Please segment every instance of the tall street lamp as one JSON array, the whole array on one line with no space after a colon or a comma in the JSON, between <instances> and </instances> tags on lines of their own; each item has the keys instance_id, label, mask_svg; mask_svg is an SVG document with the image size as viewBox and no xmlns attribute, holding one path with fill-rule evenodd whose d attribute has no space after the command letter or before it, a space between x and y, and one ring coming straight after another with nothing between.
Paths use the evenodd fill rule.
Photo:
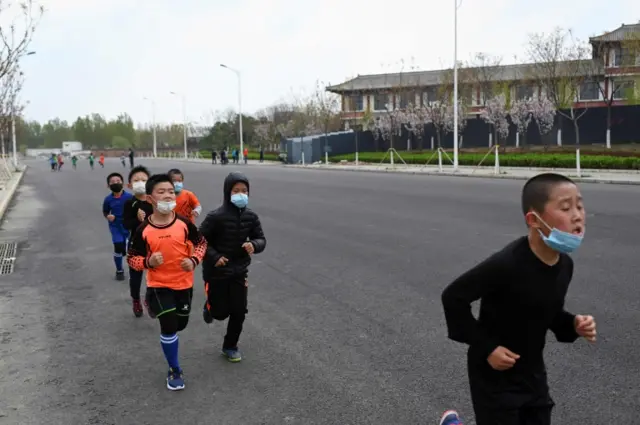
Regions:
<instances>
[{"instance_id":1,"label":"tall street lamp","mask_svg":"<svg viewBox=\"0 0 640 425\"><path fill-rule=\"evenodd\" d=\"M459 119L458 114L459 114L458 99L458 73L457 50L457 38L458 34L457 27L457 15L459 6L458 2L459 0L454 0L454 119L454 132L453 136L454 140L453 163L454 171L458 169L458 138L459 134L458 123Z\"/></svg>"},{"instance_id":2,"label":"tall street lamp","mask_svg":"<svg viewBox=\"0 0 640 425\"><path fill-rule=\"evenodd\" d=\"M144 100L151 102L152 106L152 114L153 136L153 157L156 158L157 156L157 135L156 114L156 105L155 101L149 98L145 97L144 96Z\"/></svg>"},{"instance_id":3,"label":"tall street lamp","mask_svg":"<svg viewBox=\"0 0 640 425\"><path fill-rule=\"evenodd\" d=\"M186 96L183 94L179 94L175 92L171 91L170 94L181 97L183 114L183 128L184 150L184 156L186 160L188 158L187 143L187 128L186 105Z\"/></svg>"},{"instance_id":4,"label":"tall street lamp","mask_svg":"<svg viewBox=\"0 0 640 425\"><path fill-rule=\"evenodd\" d=\"M224 64L220 64L220 66L229 70L235 73L238 79L238 98L239 120L238 118L239 124L239 128L240 150L239 155L240 163L242 163L244 158L243 133L242 114L241 77L240 71L239 71Z\"/></svg>"}]
</instances>

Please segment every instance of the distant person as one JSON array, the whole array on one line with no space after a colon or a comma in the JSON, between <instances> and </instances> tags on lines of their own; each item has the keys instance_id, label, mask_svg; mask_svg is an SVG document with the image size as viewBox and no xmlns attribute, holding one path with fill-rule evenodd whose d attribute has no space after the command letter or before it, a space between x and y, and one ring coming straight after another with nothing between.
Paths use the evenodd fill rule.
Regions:
<instances>
[{"instance_id":1,"label":"distant person","mask_svg":"<svg viewBox=\"0 0 640 425\"><path fill-rule=\"evenodd\" d=\"M57 167L58 171L62 171L61 170L64 164L64 157L61 152L57 157Z\"/></svg>"},{"instance_id":2,"label":"distant person","mask_svg":"<svg viewBox=\"0 0 640 425\"><path fill-rule=\"evenodd\" d=\"M241 173L229 173L224 182L224 200L222 205L208 214L200 227L200 231L209 244L203 263L203 276L207 300L203 309L203 318L206 323L210 323L214 320L223 321L228 318L227 330L222 347L222 352L230 362L238 362L242 359L238 344L247 312L248 300L248 270L251 263L251 255L263 252L267 244L258 215L248 207L249 195L249 180Z\"/></svg>"},{"instance_id":3,"label":"distant person","mask_svg":"<svg viewBox=\"0 0 640 425\"><path fill-rule=\"evenodd\" d=\"M72 166L75 171L77 168L77 163L78 159L76 155L74 154L71 158L72 162Z\"/></svg>"},{"instance_id":4,"label":"distant person","mask_svg":"<svg viewBox=\"0 0 640 425\"><path fill-rule=\"evenodd\" d=\"M57 156L55 153L54 153L52 153L50 158L49 159L50 164L51 168L51 171L56 171L57 167L57 161L58 163Z\"/></svg>"},{"instance_id":5,"label":"distant person","mask_svg":"<svg viewBox=\"0 0 640 425\"><path fill-rule=\"evenodd\" d=\"M243 155L244 163L247 164L249 151L248 152L248 148L245 147L243 153Z\"/></svg>"},{"instance_id":6,"label":"distant person","mask_svg":"<svg viewBox=\"0 0 640 425\"><path fill-rule=\"evenodd\" d=\"M126 254L126 244L129 234L124 225L124 206L127 201L132 198L132 195L124 190L123 177L120 173L110 173L107 178L107 183L111 193L104 198L102 210L104 216L108 222L114 249L113 256L116 269L116 280L121 281L125 279L123 264L123 258Z\"/></svg>"},{"instance_id":7,"label":"distant person","mask_svg":"<svg viewBox=\"0 0 640 425\"><path fill-rule=\"evenodd\" d=\"M444 290L442 297L449 338L469 345L467 360L472 402L477 425L550 425L554 403L550 396L543 355L547 331L551 330L559 342L572 343L580 336L593 343L596 339L596 324L592 316L573 315L564 309L566 294L574 272L574 264L569 254L580 248L585 230L585 211L581 194L576 184L566 176L550 173L543 173L531 178L524 185L521 196L522 208L528 232L459 277ZM478 320L472 315L471 303L480 299L480 310Z\"/></svg>"},{"instance_id":8,"label":"distant person","mask_svg":"<svg viewBox=\"0 0 640 425\"><path fill-rule=\"evenodd\" d=\"M95 169L94 168L95 156L94 157L93 153L90 153L88 158L90 167L91 170Z\"/></svg>"},{"instance_id":9,"label":"distant person","mask_svg":"<svg viewBox=\"0 0 640 425\"><path fill-rule=\"evenodd\" d=\"M232 159L234 164L236 164L238 161L238 151L235 147L232 151Z\"/></svg>"},{"instance_id":10,"label":"distant person","mask_svg":"<svg viewBox=\"0 0 640 425\"><path fill-rule=\"evenodd\" d=\"M178 333L187 327L191 310L193 291L194 269L203 260L207 247L207 243L198 230L190 221L178 215L173 211L176 205L174 188L170 177L165 174L150 176L146 184L147 199L153 206L153 212L137 229L132 239L128 254L128 262L131 267L139 271L147 270L147 283L146 298L149 308L158 319L160 326L160 340L163 352L169 367L166 380L166 388L172 391L185 389L184 374L179 362L179 338Z\"/></svg>"},{"instance_id":11,"label":"distant person","mask_svg":"<svg viewBox=\"0 0 640 425\"><path fill-rule=\"evenodd\" d=\"M194 223L196 218L201 214L202 208L196 195L191 191L184 189L184 174L178 169L171 169L168 173L173 183L176 196L176 205L175 212Z\"/></svg>"},{"instance_id":12,"label":"distant person","mask_svg":"<svg viewBox=\"0 0 640 425\"><path fill-rule=\"evenodd\" d=\"M121 156L121 163L124 169L126 166L125 153L124 155L124 152Z\"/></svg>"},{"instance_id":13,"label":"distant person","mask_svg":"<svg viewBox=\"0 0 640 425\"><path fill-rule=\"evenodd\" d=\"M99 158L99 163L102 168L104 168L105 158L104 153L101 153L100 157Z\"/></svg>"},{"instance_id":14,"label":"distant person","mask_svg":"<svg viewBox=\"0 0 640 425\"><path fill-rule=\"evenodd\" d=\"M129 183L128 186L133 192L134 196L125 202L123 213L123 219L124 225L129 233L129 245L128 249L130 249L132 240L137 228L153 213L153 206L147 201L146 184L150 177L150 172L145 166L137 166L130 170L128 179ZM132 299L132 306L133 312L136 317L141 317L143 313L143 309L140 299L140 292L142 281L144 271L136 270L130 266L129 273L129 279L130 295ZM148 303L145 299L144 303L150 317L154 318L153 312L149 308Z\"/></svg>"},{"instance_id":15,"label":"distant person","mask_svg":"<svg viewBox=\"0 0 640 425\"><path fill-rule=\"evenodd\" d=\"M129 147L129 152L128 154L129 158L130 168L133 168L134 166L134 158L135 154L131 147L130 149Z\"/></svg>"},{"instance_id":16,"label":"distant person","mask_svg":"<svg viewBox=\"0 0 640 425\"><path fill-rule=\"evenodd\" d=\"M264 147L261 146L260 148L259 155L259 162L262 163L264 162Z\"/></svg>"},{"instance_id":17,"label":"distant person","mask_svg":"<svg viewBox=\"0 0 640 425\"><path fill-rule=\"evenodd\" d=\"M212 164L216 164L217 162L217 151L214 149L212 149Z\"/></svg>"},{"instance_id":18,"label":"distant person","mask_svg":"<svg viewBox=\"0 0 640 425\"><path fill-rule=\"evenodd\" d=\"M226 152L223 148L220 152L220 161L221 165L226 165L228 161Z\"/></svg>"}]
</instances>

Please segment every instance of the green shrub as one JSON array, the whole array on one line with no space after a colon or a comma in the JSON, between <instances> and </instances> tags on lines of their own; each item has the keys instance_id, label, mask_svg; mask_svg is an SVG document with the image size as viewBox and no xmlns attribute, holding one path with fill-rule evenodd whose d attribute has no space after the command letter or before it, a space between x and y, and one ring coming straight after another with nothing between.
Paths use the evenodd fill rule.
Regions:
<instances>
[{"instance_id":1,"label":"green shrub","mask_svg":"<svg viewBox=\"0 0 640 425\"><path fill-rule=\"evenodd\" d=\"M567 168L576 168L576 158L574 154L562 153L507 153L499 155L500 166L511 167ZM640 169L640 157L623 157L607 155L582 155L581 157L581 167L587 169L620 169L635 170ZM421 153L400 153L401 158L408 164L417 165L438 165L438 156L432 152L423 152ZM359 161L369 163L378 164L384 159L384 163L389 163L390 159L386 152L366 152L359 154ZM477 166L485 155L472 153L461 153L458 158L461 166ZM335 163L344 160L355 162L355 154L331 156L328 161ZM492 166L495 162L495 155L491 154L485 157L482 166ZM450 165L451 161L443 154L443 165ZM393 159L396 164L403 163L397 157ZM453 154L447 153L451 159Z\"/></svg>"}]
</instances>

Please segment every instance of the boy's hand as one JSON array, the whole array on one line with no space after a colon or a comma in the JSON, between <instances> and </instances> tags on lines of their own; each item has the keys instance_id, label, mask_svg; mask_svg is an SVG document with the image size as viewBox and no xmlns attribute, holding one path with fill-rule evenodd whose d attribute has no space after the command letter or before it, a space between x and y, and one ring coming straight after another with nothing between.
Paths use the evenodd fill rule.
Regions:
<instances>
[{"instance_id":1,"label":"boy's hand","mask_svg":"<svg viewBox=\"0 0 640 425\"><path fill-rule=\"evenodd\" d=\"M499 371L503 371L512 368L520 357L520 356L512 352L505 347L499 346L491 353L487 359L488 362L492 368Z\"/></svg>"},{"instance_id":2,"label":"boy's hand","mask_svg":"<svg viewBox=\"0 0 640 425\"><path fill-rule=\"evenodd\" d=\"M217 262L216 261L215 267L221 267L226 265L229 260L226 257L222 256L222 258L221 256Z\"/></svg>"},{"instance_id":3,"label":"boy's hand","mask_svg":"<svg viewBox=\"0 0 640 425\"><path fill-rule=\"evenodd\" d=\"M242 246L246 251L249 255L253 254L255 250L255 249L254 245L250 242L247 242L242 245Z\"/></svg>"},{"instance_id":4,"label":"boy's hand","mask_svg":"<svg viewBox=\"0 0 640 425\"><path fill-rule=\"evenodd\" d=\"M182 270L189 272L194 270L195 269L195 265L194 261L190 258L184 258L181 262L181 266Z\"/></svg>"},{"instance_id":5,"label":"boy's hand","mask_svg":"<svg viewBox=\"0 0 640 425\"><path fill-rule=\"evenodd\" d=\"M151 267L157 267L163 264L164 261L163 256L161 252L156 252L150 255L148 262Z\"/></svg>"},{"instance_id":6,"label":"boy's hand","mask_svg":"<svg viewBox=\"0 0 640 425\"><path fill-rule=\"evenodd\" d=\"M115 220L115 216L111 214L107 215L106 217L109 222L113 222Z\"/></svg>"},{"instance_id":7,"label":"boy's hand","mask_svg":"<svg viewBox=\"0 0 640 425\"><path fill-rule=\"evenodd\" d=\"M146 217L146 213L141 209L138 209L137 216L138 220L141 222L143 222L144 221Z\"/></svg>"},{"instance_id":8,"label":"boy's hand","mask_svg":"<svg viewBox=\"0 0 640 425\"><path fill-rule=\"evenodd\" d=\"M596 342L596 323L593 316L587 315L576 315L574 322L576 333L590 342Z\"/></svg>"}]
</instances>

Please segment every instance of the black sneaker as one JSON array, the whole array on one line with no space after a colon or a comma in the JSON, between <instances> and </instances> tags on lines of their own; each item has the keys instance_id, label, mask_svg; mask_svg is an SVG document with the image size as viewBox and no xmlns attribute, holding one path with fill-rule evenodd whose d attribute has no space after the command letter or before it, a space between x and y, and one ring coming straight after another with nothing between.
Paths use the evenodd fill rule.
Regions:
<instances>
[{"instance_id":1,"label":"black sneaker","mask_svg":"<svg viewBox=\"0 0 640 425\"><path fill-rule=\"evenodd\" d=\"M205 322L205 323L209 324L213 322L213 318L207 308L206 303L205 306L203 308L203 318Z\"/></svg>"},{"instance_id":2,"label":"black sneaker","mask_svg":"<svg viewBox=\"0 0 640 425\"><path fill-rule=\"evenodd\" d=\"M117 271L116 274L116 280L119 281L124 281L125 279L125 272L123 271Z\"/></svg>"}]
</instances>

